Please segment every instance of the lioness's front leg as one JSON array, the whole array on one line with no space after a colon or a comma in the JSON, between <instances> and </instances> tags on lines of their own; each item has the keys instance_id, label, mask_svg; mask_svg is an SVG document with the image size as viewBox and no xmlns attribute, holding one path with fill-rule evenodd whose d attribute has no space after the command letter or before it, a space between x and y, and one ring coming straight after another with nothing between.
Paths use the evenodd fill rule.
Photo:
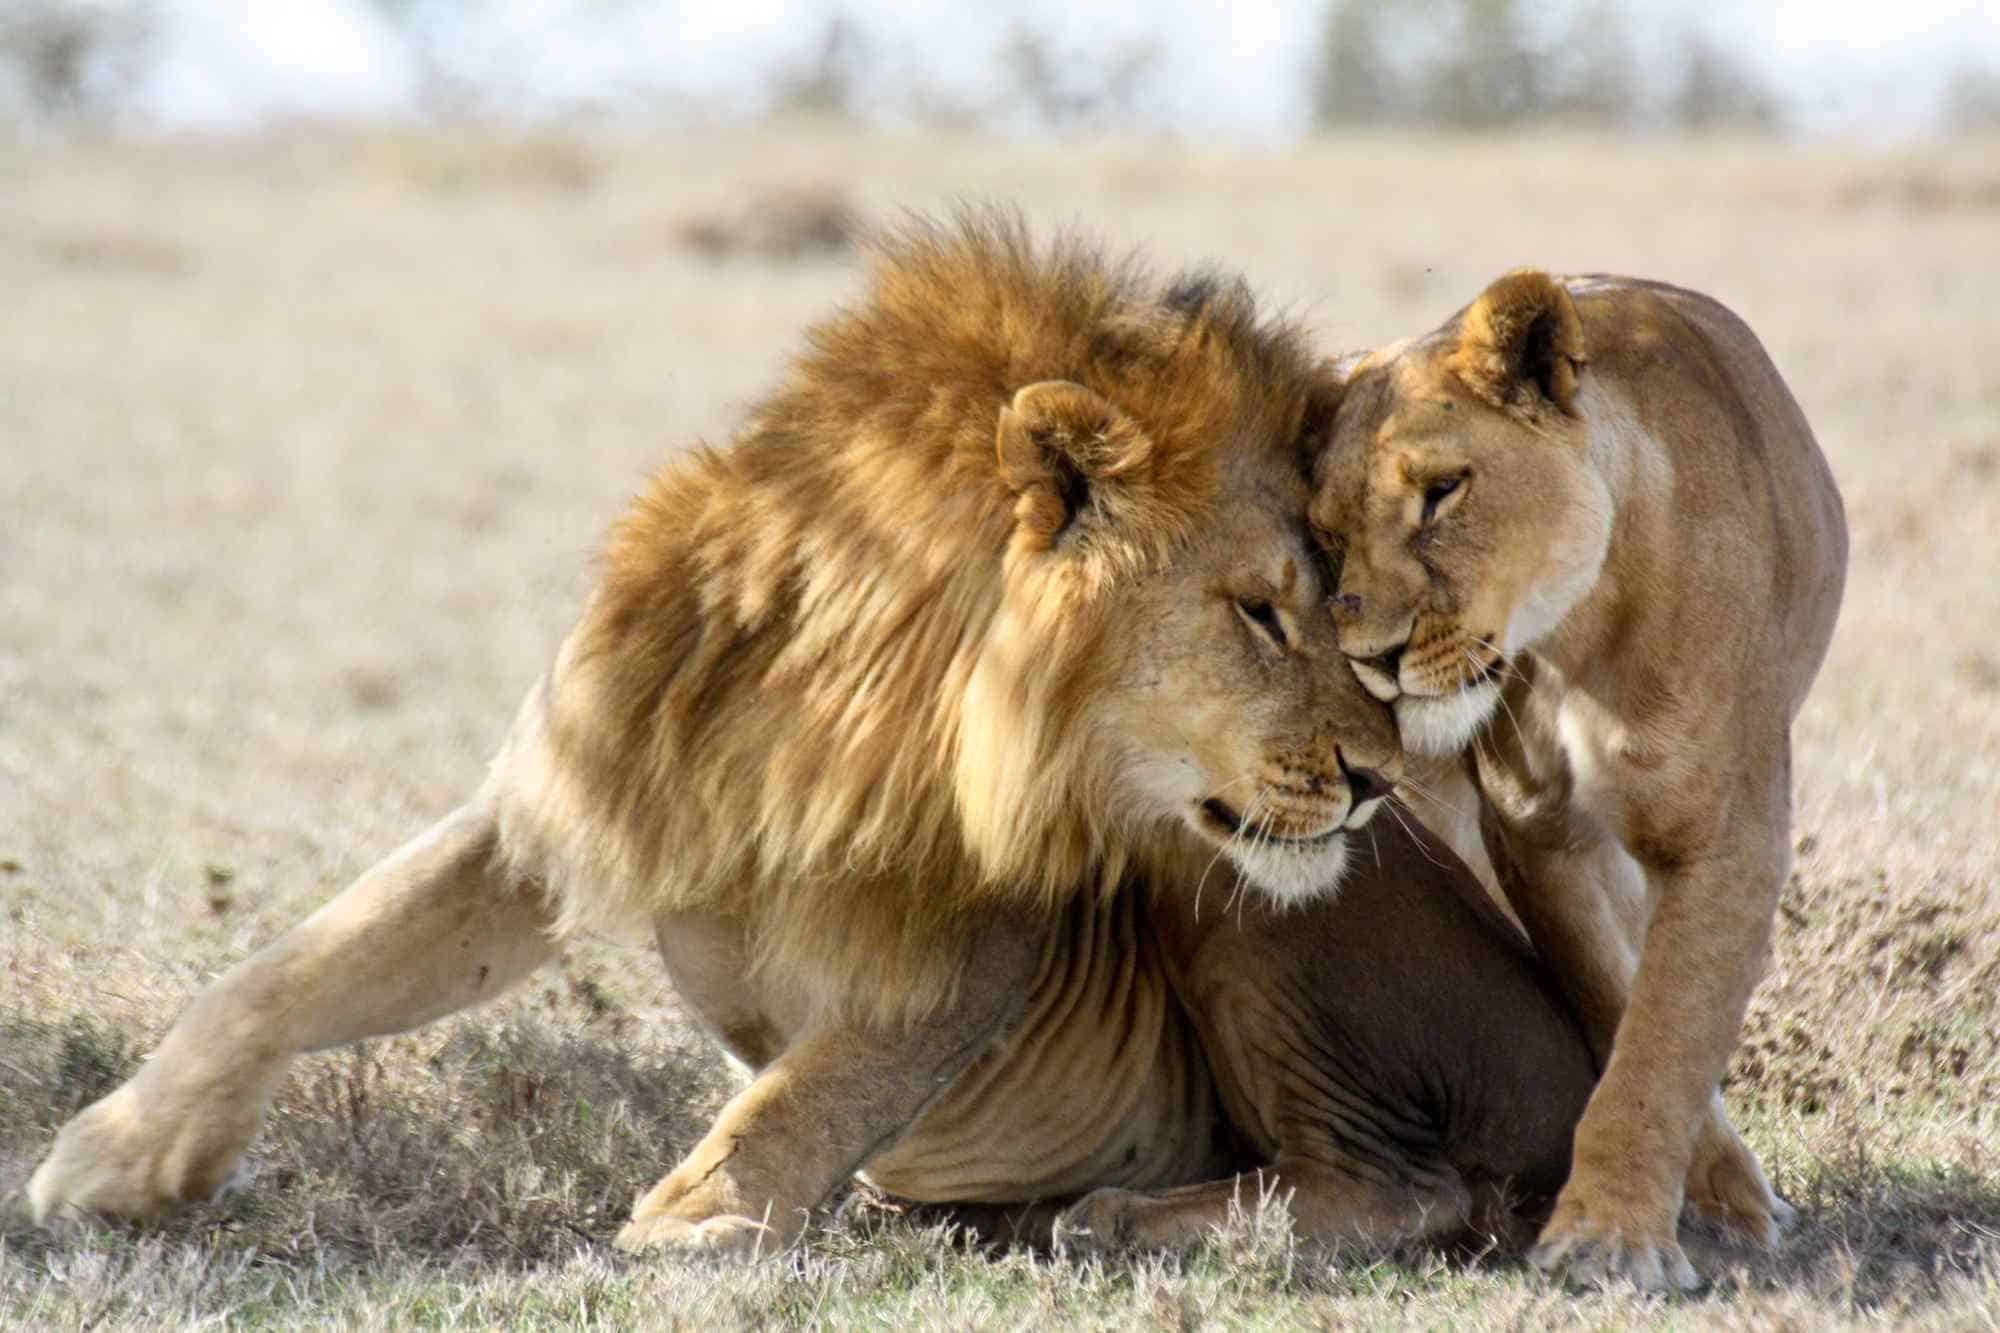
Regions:
<instances>
[{"instance_id":1,"label":"lioness's front leg","mask_svg":"<svg viewBox=\"0 0 2000 1333\"><path fill-rule=\"evenodd\" d=\"M1697 1143L1715 1103L1714 1090L1736 1042L1747 1003L1763 965L1784 862L1781 821L1775 836L1760 801L1739 815L1702 858L1673 868L1648 867L1656 904L1634 985L1609 1063L1577 1129L1573 1170L1534 1256L1543 1266L1562 1265L1583 1277L1633 1266L1632 1276L1651 1277L1651 1264L1642 1257L1630 1266L1620 1253L1653 1243L1668 1265L1667 1280L1676 1279L1671 1260L1678 1256L1680 1285L1693 1285L1693 1275L1672 1236Z\"/></svg>"},{"instance_id":2,"label":"lioness's front leg","mask_svg":"<svg viewBox=\"0 0 2000 1333\"><path fill-rule=\"evenodd\" d=\"M678 1166L640 1199L616 1243L625 1250L673 1248L743 1256L774 1255L799 1235L810 1212L832 1189L896 1139L972 1060L1007 1033L1021 1014L1045 933L1023 922L1002 921L987 928L954 999L930 1014L902 1025L831 1019L790 1045L724 1108L711 1130Z\"/></svg>"},{"instance_id":3,"label":"lioness's front leg","mask_svg":"<svg viewBox=\"0 0 2000 1333\"><path fill-rule=\"evenodd\" d=\"M1605 1070L1576 1134L1572 1172L1534 1256L1544 1267L1560 1266L1582 1280L1621 1274L1648 1286L1692 1286L1696 1279L1674 1233L1684 1197L1710 1219L1768 1245L1790 1210L1771 1191L1757 1163L1731 1127L1715 1087L1738 1035L1748 998L1763 965L1777 889L1783 875L1782 815L1761 795L1726 803L1730 819L1698 861L1644 872L1648 915L1633 915L1632 863L1610 839L1574 838L1560 845L1502 828L1496 866L1532 937L1565 981Z\"/></svg>"},{"instance_id":4,"label":"lioness's front leg","mask_svg":"<svg viewBox=\"0 0 2000 1333\"><path fill-rule=\"evenodd\" d=\"M498 994L552 954L554 947L540 893L512 882L495 862L495 825L484 807L464 807L368 871L306 920L229 971L194 999L137 1075L69 1121L29 1183L29 1201L38 1220L69 1210L145 1218L175 1203L209 1197L230 1179L292 1057L313 1050L413 1027Z\"/></svg>"}]
</instances>

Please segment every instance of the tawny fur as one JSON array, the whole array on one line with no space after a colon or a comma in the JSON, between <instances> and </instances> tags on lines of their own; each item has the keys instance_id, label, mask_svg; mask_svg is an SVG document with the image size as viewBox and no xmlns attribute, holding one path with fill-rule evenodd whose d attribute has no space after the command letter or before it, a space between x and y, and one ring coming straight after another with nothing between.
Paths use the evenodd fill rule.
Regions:
<instances>
[{"instance_id":1,"label":"tawny fur","mask_svg":"<svg viewBox=\"0 0 2000 1333\"><path fill-rule=\"evenodd\" d=\"M1241 285L1201 274L1161 287L1072 243L1038 250L1005 218L912 229L888 245L864 302L814 333L810 352L732 446L672 462L613 533L602 582L547 678L531 690L483 792L198 995L139 1074L65 1125L28 1187L37 1217L99 1211L141 1217L214 1191L242 1159L267 1100L297 1053L415 1025L495 994L552 954L562 927L629 919L649 926L687 1011L756 1074L679 1164L639 1198L618 1245L752 1255L789 1245L826 1194L862 1167L922 1199L1013 1202L1072 1198L1099 1242L1177 1243L1208 1230L1240 1190L1282 1189L1311 1234L1386 1242L1459 1226L1509 1182L1552 1185L1594 1071L1574 1021L1452 860L1397 820L1348 852L1398 771L1394 720L1344 668L1307 519L1309 471L1340 386L1285 327L1261 323Z\"/></svg>"},{"instance_id":2,"label":"tawny fur","mask_svg":"<svg viewBox=\"0 0 2000 1333\"><path fill-rule=\"evenodd\" d=\"M1037 248L1015 220L984 214L947 226L913 224L881 246L864 300L811 332L806 353L725 450L699 449L663 470L612 533L600 587L495 769L504 843L522 871L549 884L566 927L698 910L742 919L758 944L758 964L881 1013L922 1010L950 985L975 919L998 903L1053 909L1091 883L1113 883L1158 831L1108 822L1115 774L1087 750L1078 708L1098 685L1105 604L1119 581L1160 565L1211 504L1223 446L1242 439L1293 450L1311 414L1330 411L1330 383L1290 329L1260 321L1241 285L1196 276L1165 290L1131 263L1110 263L1076 240ZM997 457L995 426L1022 385L1079 381L1129 417L1131 439L1105 432L1092 504L1120 509L1079 559L1035 562L1059 523L1061 478L1028 486L1036 459Z\"/></svg>"},{"instance_id":3,"label":"tawny fur","mask_svg":"<svg viewBox=\"0 0 2000 1333\"><path fill-rule=\"evenodd\" d=\"M1485 848L1513 906L1577 1006L1606 1071L1576 1137L1576 1169L1545 1235L1543 1257L1587 1274L1620 1273L1652 1286L1693 1280L1673 1234L1683 1197L1708 1217L1768 1243L1787 1211L1724 1116L1715 1090L1763 959L1789 849L1789 728L1827 648L1840 602L1847 552L1841 501L1809 427L1753 333L1714 300L1662 284L1612 277L1563 279L1526 270L1504 276L1444 326L1354 363L1328 449L1319 462L1312 521L1341 568L1334 612L1358 678L1396 711L1404 744L1436 755L1463 752L1480 789Z\"/></svg>"}]
</instances>

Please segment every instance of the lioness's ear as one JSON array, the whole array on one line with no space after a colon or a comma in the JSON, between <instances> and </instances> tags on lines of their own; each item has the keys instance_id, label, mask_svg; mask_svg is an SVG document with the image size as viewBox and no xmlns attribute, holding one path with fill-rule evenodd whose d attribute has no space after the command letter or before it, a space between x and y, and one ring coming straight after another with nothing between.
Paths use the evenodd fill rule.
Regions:
<instances>
[{"instance_id":1,"label":"lioness's ear","mask_svg":"<svg viewBox=\"0 0 2000 1333\"><path fill-rule=\"evenodd\" d=\"M1464 384L1498 407L1531 405L1537 394L1565 412L1573 412L1579 373L1586 359L1581 323L1568 292L1545 272L1523 268L1500 278L1484 291L1462 317L1459 346L1447 362Z\"/></svg>"},{"instance_id":2,"label":"lioness's ear","mask_svg":"<svg viewBox=\"0 0 2000 1333\"><path fill-rule=\"evenodd\" d=\"M1152 443L1133 419L1102 396L1075 382L1048 380L1021 388L999 415L996 438L999 472L1006 485L1017 495L1016 518L1022 527L1051 542L1093 504L1093 491L1143 467L1151 457Z\"/></svg>"}]
</instances>

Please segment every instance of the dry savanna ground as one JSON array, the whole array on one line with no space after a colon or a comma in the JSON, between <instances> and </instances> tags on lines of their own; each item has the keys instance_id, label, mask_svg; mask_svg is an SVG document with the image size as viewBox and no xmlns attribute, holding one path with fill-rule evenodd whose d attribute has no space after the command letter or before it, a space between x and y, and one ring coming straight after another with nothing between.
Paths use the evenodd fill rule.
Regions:
<instances>
[{"instance_id":1,"label":"dry savanna ground","mask_svg":"<svg viewBox=\"0 0 2000 1333\"><path fill-rule=\"evenodd\" d=\"M1408 1324L1750 1326L1885 1322L1991 1328L2000 1313L2000 509L2000 156L1991 144L1880 155L1756 144L1363 139L1250 155L1157 144L1024 145L791 126L630 143L407 136L0 150L0 1295L0 1323L96 1327L169 1322L925 1326ZM257 1146L255 1186L152 1231L106 1227L50 1238L24 1220L19 1189L61 1119L132 1068L191 992L461 798L578 603L601 528L658 458L693 439L722 437L811 319L855 288L843 222L988 196L1180 259L1224 259L1341 350L1427 327L1514 264L1654 274L1718 294L1758 328L1819 430L1849 504L1854 563L1840 635L1797 729L1797 864L1729 1087L1731 1105L1802 1218L1780 1255L1701 1250L1714 1284L1685 1301L1551 1291L1503 1256L1326 1254L1291 1243L1276 1214L1253 1215L1197 1253L1116 1263L975 1254L884 1202L853 1195L796 1253L744 1270L623 1259L606 1244L628 1202L689 1144L727 1085L641 946L593 938L494 1008L414 1034L301 1062Z\"/></svg>"}]
</instances>

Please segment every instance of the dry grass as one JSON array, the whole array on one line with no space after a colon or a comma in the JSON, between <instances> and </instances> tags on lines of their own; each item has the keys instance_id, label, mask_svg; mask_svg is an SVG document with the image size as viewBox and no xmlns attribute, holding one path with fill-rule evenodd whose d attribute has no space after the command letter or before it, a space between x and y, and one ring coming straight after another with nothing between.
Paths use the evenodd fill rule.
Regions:
<instances>
[{"instance_id":1,"label":"dry grass","mask_svg":"<svg viewBox=\"0 0 2000 1333\"><path fill-rule=\"evenodd\" d=\"M1994 1325L2000 1294L2000 658L1990 631L2000 609L2000 200L1992 144L1878 158L1740 144L1355 140L1260 157L1157 145L1021 146L792 127L639 145L386 138L0 152L0 437L6 482L0 563L0 1323L107 1327L190 1320L333 1324L1380 1325ZM1223 257L1343 348L1426 327L1515 263L1648 273L1716 292L1757 326L1818 427L1848 497L1855 561L1840 637L1798 729L1799 861L1729 1095L1803 1222L1777 1258L1710 1252L1716 1287L1688 1303L1551 1293L1506 1262L1425 1253L1386 1263L1302 1250L1255 1216L1196 1255L1108 1266L965 1254L937 1229L857 1199L796 1255L743 1272L621 1260L605 1247L621 1208L685 1146L722 1089L645 951L591 940L501 1006L433 1030L302 1063L259 1145L257 1187L149 1233L111 1229L50 1239L21 1220L17 1189L63 1115L118 1078L204 976L234 961L465 793L579 599L596 535L661 452L725 430L811 318L852 288L851 259L814 248L685 247L689 219L732 219L756 198L834 198L872 218L961 195L1010 197L1044 220L1080 220L1167 258Z\"/></svg>"}]
</instances>

